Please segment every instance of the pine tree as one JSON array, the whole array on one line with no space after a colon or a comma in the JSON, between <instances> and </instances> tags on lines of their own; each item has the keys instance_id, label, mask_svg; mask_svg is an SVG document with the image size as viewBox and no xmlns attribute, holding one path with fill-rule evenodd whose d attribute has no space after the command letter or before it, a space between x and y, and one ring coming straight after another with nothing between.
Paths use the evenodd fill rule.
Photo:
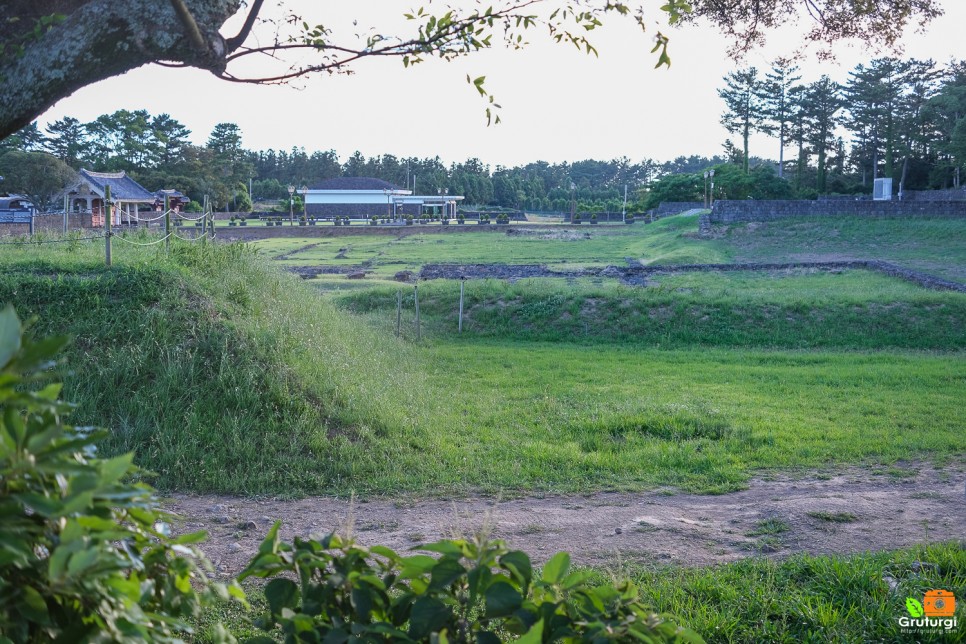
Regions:
<instances>
[{"instance_id":1,"label":"pine tree","mask_svg":"<svg viewBox=\"0 0 966 644\"><path fill-rule=\"evenodd\" d=\"M772 69L765 74L765 79L761 84L758 96L765 126L769 128L772 133L777 133L779 140L779 154L778 175L782 179L784 175L784 151L787 140L792 119L792 107L789 93L801 78L797 73L800 69L793 64L791 60L786 58L778 58L772 64Z\"/></svg>"},{"instance_id":2,"label":"pine tree","mask_svg":"<svg viewBox=\"0 0 966 644\"><path fill-rule=\"evenodd\" d=\"M86 139L87 133L85 126L78 119L68 116L47 126L46 130L50 136L47 140L47 148L52 154L72 167L77 167L87 147Z\"/></svg>"},{"instance_id":3,"label":"pine tree","mask_svg":"<svg viewBox=\"0 0 966 644\"><path fill-rule=\"evenodd\" d=\"M820 79L806 87L804 98L804 114L807 140L817 157L817 169L816 190L821 194L827 191L827 162L829 150L835 147L834 133L839 121L838 114L842 107L841 87L824 74Z\"/></svg>"},{"instance_id":4,"label":"pine tree","mask_svg":"<svg viewBox=\"0 0 966 644\"><path fill-rule=\"evenodd\" d=\"M749 143L750 135L756 131L769 131L762 117L762 107L760 97L761 85L756 68L753 67L729 73L725 78L725 87L718 90L718 94L725 102L727 109L720 122L728 132L742 137L743 145L743 170L748 173Z\"/></svg>"}]
</instances>

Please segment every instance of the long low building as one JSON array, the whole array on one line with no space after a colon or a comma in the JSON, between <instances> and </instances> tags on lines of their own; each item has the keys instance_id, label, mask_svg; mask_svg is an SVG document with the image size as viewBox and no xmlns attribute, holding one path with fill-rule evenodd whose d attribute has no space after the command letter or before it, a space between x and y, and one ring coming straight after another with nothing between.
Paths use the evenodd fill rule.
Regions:
<instances>
[{"instance_id":1,"label":"long low building","mask_svg":"<svg viewBox=\"0 0 966 644\"><path fill-rule=\"evenodd\" d=\"M457 205L465 197L444 194L440 195L416 195L381 179L360 177L341 177L324 181L309 187L305 193L306 215L316 217L347 216L351 218L385 217L396 218L409 215L417 217L423 214L447 215L455 218Z\"/></svg>"}]
</instances>

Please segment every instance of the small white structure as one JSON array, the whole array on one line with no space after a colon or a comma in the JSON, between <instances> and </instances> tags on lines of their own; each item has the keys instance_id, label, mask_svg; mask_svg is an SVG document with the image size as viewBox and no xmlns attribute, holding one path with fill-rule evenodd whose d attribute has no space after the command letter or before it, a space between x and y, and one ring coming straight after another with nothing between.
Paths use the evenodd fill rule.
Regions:
<instances>
[{"instance_id":1,"label":"small white structure","mask_svg":"<svg viewBox=\"0 0 966 644\"><path fill-rule=\"evenodd\" d=\"M347 216L355 218L378 217L394 218L405 215L420 216L424 207L440 208L439 214L455 217L458 202L465 198L461 196L439 195L413 195L412 191L402 189L381 179L358 177L341 177L324 181L309 187L305 194L306 215L317 217Z\"/></svg>"},{"instance_id":2,"label":"small white structure","mask_svg":"<svg viewBox=\"0 0 966 644\"><path fill-rule=\"evenodd\" d=\"M879 178L874 180L873 200L878 201L891 201L892 198L893 178Z\"/></svg>"}]
</instances>

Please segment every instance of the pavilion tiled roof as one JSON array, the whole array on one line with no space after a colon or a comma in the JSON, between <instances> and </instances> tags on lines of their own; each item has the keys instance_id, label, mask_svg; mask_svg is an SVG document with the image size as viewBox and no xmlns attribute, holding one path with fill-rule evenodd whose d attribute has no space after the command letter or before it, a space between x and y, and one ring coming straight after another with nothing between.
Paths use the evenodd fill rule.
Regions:
<instances>
[{"instance_id":1,"label":"pavilion tiled roof","mask_svg":"<svg viewBox=\"0 0 966 644\"><path fill-rule=\"evenodd\" d=\"M114 173L100 172L93 172L82 168L79 172L81 180L90 184L92 188L96 188L96 192L103 194L105 187L109 185L111 190L111 199L138 202L154 202L157 197L128 176L123 171Z\"/></svg>"}]
</instances>

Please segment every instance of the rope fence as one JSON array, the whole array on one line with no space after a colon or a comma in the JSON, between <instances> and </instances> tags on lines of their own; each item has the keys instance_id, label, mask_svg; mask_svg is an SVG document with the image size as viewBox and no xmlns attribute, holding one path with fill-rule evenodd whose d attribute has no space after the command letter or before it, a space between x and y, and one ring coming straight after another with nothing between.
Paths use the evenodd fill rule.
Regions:
<instances>
[{"instance_id":1,"label":"rope fence","mask_svg":"<svg viewBox=\"0 0 966 644\"><path fill-rule=\"evenodd\" d=\"M148 247L165 244L166 249L170 249L170 240L174 238L189 243L204 241L215 238L214 214L206 198L204 211L198 217L189 217L177 210L170 208L166 199L164 211L155 211L157 216L145 218L138 217L136 224L148 224L163 220L163 235L150 241L138 241L128 238L127 234L112 231L112 214L103 219L104 233L80 237L68 237L68 211L63 212L65 237L58 239L34 239L34 214L30 214L29 229L30 238L16 241L0 241L0 246L25 246L51 244L69 244L86 241L105 240L105 263L110 268L112 261L112 244L115 239L126 244L137 247ZM180 225L181 221L194 222L203 229L195 237L178 235L171 227L172 221ZM105 212L111 212L114 204L110 196L110 185L105 190ZM127 223L136 223L132 220Z\"/></svg>"},{"instance_id":2,"label":"rope fence","mask_svg":"<svg viewBox=\"0 0 966 644\"><path fill-rule=\"evenodd\" d=\"M205 240L205 235L200 235L196 237L192 238L188 237L183 237L174 233L170 234L175 238L187 242L196 242L200 240Z\"/></svg>"},{"instance_id":3,"label":"rope fence","mask_svg":"<svg viewBox=\"0 0 966 644\"><path fill-rule=\"evenodd\" d=\"M112 234L113 238L131 245L142 247L147 247L162 243L169 239L173 235L177 237L174 233L169 233L163 237L154 241L145 243L132 241L121 235Z\"/></svg>"}]
</instances>

